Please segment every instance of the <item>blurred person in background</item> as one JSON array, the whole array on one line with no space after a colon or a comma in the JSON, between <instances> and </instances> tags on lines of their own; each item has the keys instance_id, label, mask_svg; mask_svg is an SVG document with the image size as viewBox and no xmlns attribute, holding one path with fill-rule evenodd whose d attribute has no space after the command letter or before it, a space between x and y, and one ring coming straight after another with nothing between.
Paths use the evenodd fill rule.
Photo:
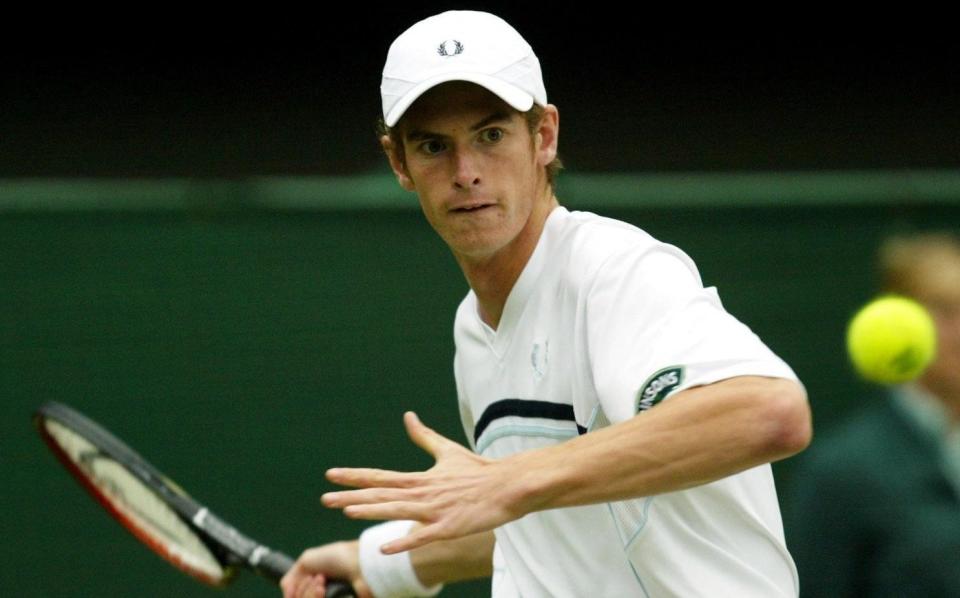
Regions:
<instances>
[{"instance_id":1,"label":"blurred person in background","mask_svg":"<svg viewBox=\"0 0 960 598\"><path fill-rule=\"evenodd\" d=\"M915 298L931 312L938 335L937 357L924 373L913 382L888 389L888 399L866 403L851 418L821 435L801 458L783 499L787 540L802 579L801 594L804 598L881 597L887 596L960 597L960 373L960 238L949 233L925 233L889 238L879 247L878 262L883 291Z\"/></svg>"}]
</instances>

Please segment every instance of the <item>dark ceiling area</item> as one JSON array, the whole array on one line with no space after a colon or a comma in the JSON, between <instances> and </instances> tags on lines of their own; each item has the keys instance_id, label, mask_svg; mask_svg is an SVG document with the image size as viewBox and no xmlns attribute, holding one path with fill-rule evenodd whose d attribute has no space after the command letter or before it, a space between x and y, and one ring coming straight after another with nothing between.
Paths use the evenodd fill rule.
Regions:
<instances>
[{"instance_id":1,"label":"dark ceiling area","mask_svg":"<svg viewBox=\"0 0 960 598\"><path fill-rule=\"evenodd\" d=\"M917 39L807 20L789 31L776 19L762 26L743 23L691 26L678 16L667 19L559 4L536 10L503 4L492 7L516 26L535 48L542 64L550 101L558 105L561 116L561 154L570 170L589 172L639 172L955 168L960 154L960 83L956 67L960 42L945 41L930 33ZM0 89L0 177L239 177L253 175L329 175L362 173L384 168L374 134L374 123L379 114L379 76L388 43L408 25L435 10L426 5L411 9L346 8L346 16L284 15L284 19L246 16L241 27L214 20L165 19L146 27L137 23L88 25L49 33L57 43L7 44L2 60L5 74Z\"/></svg>"}]
</instances>

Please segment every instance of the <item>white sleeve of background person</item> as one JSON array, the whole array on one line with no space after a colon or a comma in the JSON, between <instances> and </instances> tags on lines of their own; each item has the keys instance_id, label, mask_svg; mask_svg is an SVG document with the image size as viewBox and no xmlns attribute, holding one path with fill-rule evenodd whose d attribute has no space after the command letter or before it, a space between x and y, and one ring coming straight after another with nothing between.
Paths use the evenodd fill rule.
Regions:
<instances>
[{"instance_id":1,"label":"white sleeve of background person","mask_svg":"<svg viewBox=\"0 0 960 598\"><path fill-rule=\"evenodd\" d=\"M675 247L661 245L641 252L627 252L605 262L593 282L587 308L589 354L601 415L594 423L606 424L643 416L642 412L684 389L745 375L796 379L794 372L747 327L725 311L714 288L704 288L693 262ZM723 595L779 595L791 585L797 590L796 570L786 548L770 466L766 465L689 490L610 505L631 562L651 595L696 595L711 586ZM679 558L696 574L685 578L658 575Z\"/></svg>"}]
</instances>

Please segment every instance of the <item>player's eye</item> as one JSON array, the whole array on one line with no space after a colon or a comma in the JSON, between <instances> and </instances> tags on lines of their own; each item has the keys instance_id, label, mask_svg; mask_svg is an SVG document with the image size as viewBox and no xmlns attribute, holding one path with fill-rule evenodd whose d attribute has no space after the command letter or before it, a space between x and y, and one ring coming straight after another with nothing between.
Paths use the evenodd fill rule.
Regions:
<instances>
[{"instance_id":1,"label":"player's eye","mask_svg":"<svg viewBox=\"0 0 960 598\"><path fill-rule=\"evenodd\" d=\"M445 149L445 145L438 139L430 139L421 143L418 147L419 151L427 155L435 155L441 152Z\"/></svg>"},{"instance_id":2,"label":"player's eye","mask_svg":"<svg viewBox=\"0 0 960 598\"><path fill-rule=\"evenodd\" d=\"M503 139L505 133L503 129L495 127L484 129L480 134L481 140L488 143L495 143Z\"/></svg>"}]
</instances>

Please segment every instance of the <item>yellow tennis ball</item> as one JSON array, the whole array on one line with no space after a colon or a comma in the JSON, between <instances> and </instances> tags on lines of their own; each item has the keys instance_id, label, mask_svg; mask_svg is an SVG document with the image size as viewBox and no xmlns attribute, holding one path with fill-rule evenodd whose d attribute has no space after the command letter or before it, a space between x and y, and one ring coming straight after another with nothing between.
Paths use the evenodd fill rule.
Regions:
<instances>
[{"instance_id":1,"label":"yellow tennis ball","mask_svg":"<svg viewBox=\"0 0 960 598\"><path fill-rule=\"evenodd\" d=\"M883 384L896 384L909 381L920 376L936 355L936 332L932 318L926 309L914 300L902 296L888 295L873 300L856 313L850 322L847 331L847 348L849 356L859 374L867 380Z\"/></svg>"}]
</instances>

